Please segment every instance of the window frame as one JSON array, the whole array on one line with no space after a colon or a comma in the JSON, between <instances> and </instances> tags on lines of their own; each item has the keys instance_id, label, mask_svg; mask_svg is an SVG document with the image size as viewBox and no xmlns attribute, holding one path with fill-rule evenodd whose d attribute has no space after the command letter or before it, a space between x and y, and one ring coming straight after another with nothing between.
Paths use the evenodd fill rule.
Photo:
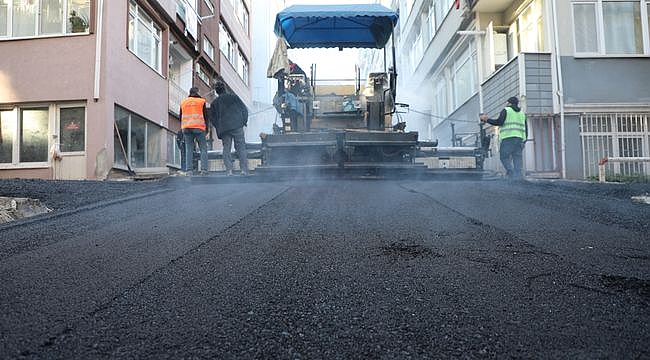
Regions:
<instances>
[{"instance_id":1,"label":"window frame","mask_svg":"<svg viewBox=\"0 0 650 360\"><path fill-rule=\"evenodd\" d=\"M235 54L236 44L229 30L226 25L222 22L220 22L219 35L219 47L220 51L228 61L231 65L235 66Z\"/></svg>"},{"instance_id":2,"label":"window frame","mask_svg":"<svg viewBox=\"0 0 650 360\"><path fill-rule=\"evenodd\" d=\"M60 153L68 155L83 154L86 152L87 142L87 107L83 104L77 103L72 104L68 104L62 105L57 106L56 116L57 116L56 126L58 138L59 148ZM63 137L61 125L62 125L61 120L62 120L61 111L64 109L83 109L83 149L79 150L64 151L61 146L62 146Z\"/></svg>"},{"instance_id":3,"label":"window frame","mask_svg":"<svg viewBox=\"0 0 650 360\"><path fill-rule=\"evenodd\" d=\"M129 0L127 15L127 49L134 55L148 66L158 73L162 75L162 59L163 51L162 47L163 29L146 10L136 0ZM140 26L144 26L148 32L149 40L153 40L154 48L150 50L151 56L155 56L155 59L145 59L145 54L139 53L142 51L139 47L137 39L140 30ZM136 11L132 13L132 5ZM133 20L133 30L131 28ZM144 15L147 17L143 19Z\"/></svg>"},{"instance_id":4,"label":"window frame","mask_svg":"<svg viewBox=\"0 0 650 360\"><path fill-rule=\"evenodd\" d=\"M15 18L14 3L18 0L7 0L6 9L5 28L0 30L0 41L15 39L43 38L50 37L89 35L91 27L91 14L92 4L91 0L86 0L86 4L88 9L88 14L84 14L80 17L85 24L83 31L73 31L73 27L70 23L70 15L71 11L78 10L70 0L64 0L61 5L59 31L51 32L44 32L43 27L44 9L43 0L36 0L33 17L34 22L33 29L33 33L28 35L15 36L15 31L14 26Z\"/></svg>"},{"instance_id":5,"label":"window frame","mask_svg":"<svg viewBox=\"0 0 650 360\"><path fill-rule=\"evenodd\" d=\"M543 5L541 0L533 0L517 17L516 21L517 25L517 32L518 46L521 52L542 52L546 50L544 27ZM525 40L529 40L533 38L534 44L532 50L530 47L530 42Z\"/></svg>"},{"instance_id":6,"label":"window frame","mask_svg":"<svg viewBox=\"0 0 650 360\"><path fill-rule=\"evenodd\" d=\"M8 120L11 127L11 154L9 162L0 162L0 169L12 168L19 164L17 160L18 158L18 150L17 139L19 135L18 132L18 107L11 108L0 108L0 112L9 114L5 120ZM2 127L3 123L0 123L0 131L2 131ZM5 128L5 133L3 133L3 137L7 135ZM1 116L0 120L2 120Z\"/></svg>"},{"instance_id":7,"label":"window frame","mask_svg":"<svg viewBox=\"0 0 650 360\"><path fill-rule=\"evenodd\" d=\"M236 65L237 72L240 77L244 83L248 85L249 76L248 75L249 67L249 63L240 49L238 49L237 54L237 67Z\"/></svg>"},{"instance_id":8,"label":"window frame","mask_svg":"<svg viewBox=\"0 0 650 360\"><path fill-rule=\"evenodd\" d=\"M199 79L203 81L206 85L210 86L210 79L209 75L205 72L204 68L200 64L196 64L196 72Z\"/></svg>"},{"instance_id":9,"label":"window frame","mask_svg":"<svg viewBox=\"0 0 650 360\"><path fill-rule=\"evenodd\" d=\"M0 112L10 113L9 119L13 125L11 152L11 162L0 162L0 169L42 168L49 167L52 160L50 155L54 145L60 145L61 137L60 128L61 110L72 108L83 108L84 114L84 149L80 151L65 151L60 153L67 155L82 155L86 153L87 139L87 107L85 103L75 102L69 103L47 103L19 104L12 107L0 107ZM36 110L39 109L47 109L47 129L46 133L47 147L47 155L43 161L35 161L33 162L21 161L22 133L23 129L22 116L24 110Z\"/></svg>"},{"instance_id":10,"label":"window frame","mask_svg":"<svg viewBox=\"0 0 650 360\"><path fill-rule=\"evenodd\" d=\"M203 38L203 51L206 55L211 61L215 62L215 49L214 45L206 35L204 33Z\"/></svg>"},{"instance_id":11,"label":"window frame","mask_svg":"<svg viewBox=\"0 0 650 360\"><path fill-rule=\"evenodd\" d=\"M115 104L113 118L114 123L124 119L126 122L126 129L120 128L121 124L117 123L117 130L125 130L126 137L121 136L126 154L128 158L124 159L125 163L120 162L124 156L120 143L113 142L113 152L114 156L113 167L125 170L130 166L137 169L156 168L161 167L165 165L160 157L164 154L163 149L168 153L169 149L164 147L166 142L170 140L170 137L166 135L166 131L164 127L132 111L125 107ZM117 139L114 129L113 134L114 141ZM118 119L119 115L126 115L126 117ZM142 140L139 145L138 140Z\"/></svg>"},{"instance_id":12,"label":"window frame","mask_svg":"<svg viewBox=\"0 0 650 360\"><path fill-rule=\"evenodd\" d=\"M204 2L208 8L210 14L214 14L215 10L215 7L211 0L204 0Z\"/></svg>"},{"instance_id":13,"label":"window frame","mask_svg":"<svg viewBox=\"0 0 650 360\"><path fill-rule=\"evenodd\" d=\"M453 104L455 108L458 108L473 96L478 91L477 56L477 51L474 42L470 42L468 46L458 52L450 68L453 93ZM463 88L459 85L466 80L468 81Z\"/></svg>"},{"instance_id":14,"label":"window frame","mask_svg":"<svg viewBox=\"0 0 650 360\"><path fill-rule=\"evenodd\" d=\"M578 58L601 57L619 58L624 57L628 58L649 57L650 55L650 1L646 0L573 0L571 3L571 12L573 44L573 49L574 57ZM638 4L641 24L641 40L643 48L641 53L618 53L608 52L606 41L606 33L604 11L604 2L616 2ZM595 13L595 28L597 37L596 42L597 47L595 51L578 51L578 40L576 34L576 5L593 5Z\"/></svg>"}]
</instances>

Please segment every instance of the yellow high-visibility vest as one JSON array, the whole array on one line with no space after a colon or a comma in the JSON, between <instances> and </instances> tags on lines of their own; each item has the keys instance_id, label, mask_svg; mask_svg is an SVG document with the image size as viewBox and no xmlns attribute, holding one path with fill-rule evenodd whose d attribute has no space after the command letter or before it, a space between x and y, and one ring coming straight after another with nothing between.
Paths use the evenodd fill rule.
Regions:
<instances>
[{"instance_id":1,"label":"yellow high-visibility vest","mask_svg":"<svg viewBox=\"0 0 650 360\"><path fill-rule=\"evenodd\" d=\"M523 111L516 112L510 107L506 107L506 118L503 125L500 128L499 133L500 139L516 137L526 140L526 124L525 126L526 116Z\"/></svg>"}]
</instances>

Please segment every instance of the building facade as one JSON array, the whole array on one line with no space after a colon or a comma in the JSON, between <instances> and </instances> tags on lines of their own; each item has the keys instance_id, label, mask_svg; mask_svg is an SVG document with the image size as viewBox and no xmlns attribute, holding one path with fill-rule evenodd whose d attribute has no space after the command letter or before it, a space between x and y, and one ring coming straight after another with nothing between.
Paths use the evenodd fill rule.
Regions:
<instances>
[{"instance_id":1,"label":"building facade","mask_svg":"<svg viewBox=\"0 0 650 360\"><path fill-rule=\"evenodd\" d=\"M412 55L400 57L400 92L414 109L407 116L410 125L420 131L422 138L437 139L442 146L456 146L471 143L473 135L479 130L478 113L484 112L495 118L509 96L518 96L528 117L529 134L525 154L527 176L580 179L589 179L598 175L598 162L604 158L636 158L640 161L609 162L607 171L613 175L636 176L650 175L650 125L650 17L650 0L393 0L392 7L400 11L398 53ZM487 127L492 136L491 157L485 164L490 169L502 171L498 158L498 128Z\"/></svg>"},{"instance_id":2,"label":"building facade","mask_svg":"<svg viewBox=\"0 0 650 360\"><path fill-rule=\"evenodd\" d=\"M197 86L205 97L213 96L212 85L218 79L223 80L249 104L251 100L248 74L251 55L249 28L250 1L236 0L217 2L213 0L125 0L121 1L89 0L37 1L1 0L0 6L0 94L0 178L87 179L104 179L130 174L167 173L180 167L180 153L175 143L175 134L180 129L179 106L191 86Z\"/></svg>"}]
</instances>

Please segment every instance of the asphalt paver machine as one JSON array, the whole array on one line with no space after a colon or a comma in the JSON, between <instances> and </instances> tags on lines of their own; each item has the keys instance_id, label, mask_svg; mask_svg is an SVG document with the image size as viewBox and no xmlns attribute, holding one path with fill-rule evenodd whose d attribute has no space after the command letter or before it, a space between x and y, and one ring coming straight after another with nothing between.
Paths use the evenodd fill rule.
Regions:
<instances>
[{"instance_id":1,"label":"asphalt paver machine","mask_svg":"<svg viewBox=\"0 0 650 360\"><path fill-rule=\"evenodd\" d=\"M293 5L277 14L274 31L278 38L276 50L269 64L268 77L277 79L278 89L273 101L282 122L274 125L272 134L262 134L261 166L257 170L312 172L343 171L347 173L378 173L424 169L424 165L414 163L418 145L418 132L405 130L403 122L392 123L399 104L395 103L397 74L395 67L395 46L387 47L398 20L397 13L379 4L358 4L354 5ZM360 67L355 67L356 77L354 84L319 84L316 78L316 64L311 65L309 75L287 57L287 49L299 49L303 48L351 48L383 50L383 70L367 74L363 84Z\"/></svg>"}]
</instances>

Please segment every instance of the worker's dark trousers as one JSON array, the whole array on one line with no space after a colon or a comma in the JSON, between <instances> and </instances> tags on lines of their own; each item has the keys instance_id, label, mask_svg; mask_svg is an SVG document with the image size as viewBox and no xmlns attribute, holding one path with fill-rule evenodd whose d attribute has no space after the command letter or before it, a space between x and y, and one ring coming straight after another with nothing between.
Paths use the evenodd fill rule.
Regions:
<instances>
[{"instance_id":1,"label":"worker's dark trousers","mask_svg":"<svg viewBox=\"0 0 650 360\"><path fill-rule=\"evenodd\" d=\"M240 170L244 173L248 173L248 164L244 130L243 128L239 128L227 132L221 136L223 147L223 159L224 165L227 171L233 171L233 162L231 154L233 141L236 150L239 156L240 164Z\"/></svg>"},{"instance_id":2,"label":"worker's dark trousers","mask_svg":"<svg viewBox=\"0 0 650 360\"><path fill-rule=\"evenodd\" d=\"M207 171L208 162L206 134L204 130L192 128L185 128L183 132L185 144L185 161L183 170L188 172L193 170L193 166L195 143L195 138L199 145L201 171Z\"/></svg>"},{"instance_id":3,"label":"worker's dark trousers","mask_svg":"<svg viewBox=\"0 0 650 360\"><path fill-rule=\"evenodd\" d=\"M524 141L521 138L511 137L502 140L500 144L500 159L506 171L507 177L514 178L522 178L523 158L522 153Z\"/></svg>"}]
</instances>

